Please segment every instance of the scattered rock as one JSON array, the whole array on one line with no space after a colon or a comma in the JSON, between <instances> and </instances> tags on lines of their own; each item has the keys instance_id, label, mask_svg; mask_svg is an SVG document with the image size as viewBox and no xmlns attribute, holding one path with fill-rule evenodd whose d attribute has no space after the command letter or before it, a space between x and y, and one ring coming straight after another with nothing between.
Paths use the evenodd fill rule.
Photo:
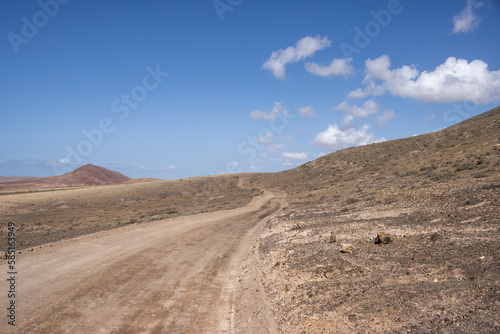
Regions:
<instances>
[{"instance_id":1,"label":"scattered rock","mask_svg":"<svg viewBox=\"0 0 500 334\"><path fill-rule=\"evenodd\" d=\"M2 251L0 251L0 259L3 260L7 258L6 252Z\"/></svg>"},{"instance_id":2,"label":"scattered rock","mask_svg":"<svg viewBox=\"0 0 500 334\"><path fill-rule=\"evenodd\" d=\"M389 233L381 232L379 233L378 233L376 238L375 239L375 244L387 244L391 241L390 239L391 235Z\"/></svg>"},{"instance_id":3,"label":"scattered rock","mask_svg":"<svg viewBox=\"0 0 500 334\"><path fill-rule=\"evenodd\" d=\"M355 247L353 245L349 244L341 244L341 252L344 253L349 253L349 254L354 252L355 251Z\"/></svg>"},{"instance_id":4,"label":"scattered rock","mask_svg":"<svg viewBox=\"0 0 500 334\"><path fill-rule=\"evenodd\" d=\"M332 278L334 276L334 272L332 271L328 271L324 273L325 278Z\"/></svg>"},{"instance_id":5,"label":"scattered rock","mask_svg":"<svg viewBox=\"0 0 500 334\"><path fill-rule=\"evenodd\" d=\"M430 238L430 240L434 242L442 239L443 238L440 234L436 233L434 233Z\"/></svg>"},{"instance_id":6,"label":"scattered rock","mask_svg":"<svg viewBox=\"0 0 500 334\"><path fill-rule=\"evenodd\" d=\"M357 320L357 316L355 314L351 314L348 316L348 320L351 322L355 322Z\"/></svg>"},{"instance_id":7,"label":"scattered rock","mask_svg":"<svg viewBox=\"0 0 500 334\"><path fill-rule=\"evenodd\" d=\"M430 259L430 256L429 255L421 254L415 254L414 256L413 254L412 260L417 261L426 261Z\"/></svg>"},{"instance_id":8,"label":"scattered rock","mask_svg":"<svg viewBox=\"0 0 500 334\"><path fill-rule=\"evenodd\" d=\"M330 235L329 239L329 243L335 243L336 241L336 235L332 233Z\"/></svg>"}]
</instances>

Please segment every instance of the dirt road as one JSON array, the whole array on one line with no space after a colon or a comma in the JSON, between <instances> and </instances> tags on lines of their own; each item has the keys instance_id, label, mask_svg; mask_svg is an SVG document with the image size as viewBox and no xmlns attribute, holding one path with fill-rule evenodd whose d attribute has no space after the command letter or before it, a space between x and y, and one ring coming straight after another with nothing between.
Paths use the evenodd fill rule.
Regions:
<instances>
[{"instance_id":1,"label":"dirt road","mask_svg":"<svg viewBox=\"0 0 500 334\"><path fill-rule=\"evenodd\" d=\"M28 253L22 252L18 258L16 297L16 327L8 326L6 314L8 283L2 278L0 285L2 315L0 325L1 333L174 333L239 333L248 332L275 333L275 326L265 310L262 290L259 285L258 274L254 269L242 271L251 260L256 237L266 220L283 207L283 194L266 191L244 208L129 226L119 229L86 236L45 246ZM8 270L4 261L0 267L0 274L6 277Z\"/></svg>"}]
</instances>

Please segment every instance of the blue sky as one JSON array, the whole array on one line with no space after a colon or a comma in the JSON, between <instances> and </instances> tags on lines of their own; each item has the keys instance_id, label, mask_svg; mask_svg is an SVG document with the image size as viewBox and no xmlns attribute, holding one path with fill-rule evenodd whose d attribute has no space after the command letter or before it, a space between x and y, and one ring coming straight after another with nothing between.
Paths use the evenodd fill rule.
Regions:
<instances>
[{"instance_id":1,"label":"blue sky","mask_svg":"<svg viewBox=\"0 0 500 334\"><path fill-rule=\"evenodd\" d=\"M41 176L62 174L88 162L122 172L133 177L158 177L164 179L233 172L272 172L291 168L338 149L436 131L500 105L500 42L500 2L491 0L434 2L410 0L370 1L275 1L271 0L169 1L112 1L42 0L38 1L4 1L0 3L0 108L2 124L0 134L0 176L21 175Z\"/></svg>"}]
</instances>

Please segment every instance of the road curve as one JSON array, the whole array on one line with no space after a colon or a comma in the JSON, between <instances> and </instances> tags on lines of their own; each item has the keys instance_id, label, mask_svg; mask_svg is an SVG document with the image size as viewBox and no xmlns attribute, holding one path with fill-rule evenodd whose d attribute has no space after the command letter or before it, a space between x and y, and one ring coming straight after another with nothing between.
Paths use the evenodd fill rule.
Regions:
<instances>
[{"instance_id":1,"label":"road curve","mask_svg":"<svg viewBox=\"0 0 500 334\"><path fill-rule=\"evenodd\" d=\"M235 326L233 301L242 299L234 298L235 288L240 272L243 254L251 244L251 238L270 216L282 209L284 201L283 193L266 191L263 195L256 198L247 206L233 210L183 217L139 225L131 225L120 229L98 233L56 243L26 255L22 254L18 257L16 308L16 327L9 326L4 315L0 325L0 333L121 333L221 333L242 332ZM9 289L4 278L0 285L2 309L7 307L6 293ZM3 276L8 272L5 262L0 267ZM261 328L263 334L275 332L270 328ZM237 305L236 309L245 309L245 305Z\"/></svg>"}]
</instances>

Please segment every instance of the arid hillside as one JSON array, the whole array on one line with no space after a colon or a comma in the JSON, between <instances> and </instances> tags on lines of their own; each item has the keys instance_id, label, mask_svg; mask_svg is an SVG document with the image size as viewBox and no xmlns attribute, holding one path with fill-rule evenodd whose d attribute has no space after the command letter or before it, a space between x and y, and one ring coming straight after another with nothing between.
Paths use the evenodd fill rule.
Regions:
<instances>
[{"instance_id":1,"label":"arid hillside","mask_svg":"<svg viewBox=\"0 0 500 334\"><path fill-rule=\"evenodd\" d=\"M256 187L272 187L286 191L289 206L268 223L261 237L260 254L263 265L265 287L273 307L273 313L282 333L497 333L500 329L500 225L500 107L441 131L424 135L338 151L294 169L274 174L260 174L252 177L251 184ZM390 234L390 243L375 244L375 238L380 231Z\"/></svg>"},{"instance_id":2,"label":"arid hillside","mask_svg":"<svg viewBox=\"0 0 500 334\"><path fill-rule=\"evenodd\" d=\"M500 330L500 217L500 107L464 122L434 133L338 151L291 170L276 173L215 176L165 181L131 179L119 173L88 165L62 176L47 178L4 178L0 184L0 251L6 249L6 227L8 221L15 221L18 251L34 256L42 247L60 240L131 224L145 223L194 214L227 210L244 206L266 189L276 189L275 193L286 193L287 206L268 221L255 246L249 247L253 255L239 269L239 292L251 299L256 291L263 297L262 289L253 285L263 284L270 306L270 313L282 333L496 333ZM247 324L258 323L257 310ZM248 290L242 282L253 281ZM235 307L237 313L246 308Z\"/></svg>"},{"instance_id":3,"label":"arid hillside","mask_svg":"<svg viewBox=\"0 0 500 334\"><path fill-rule=\"evenodd\" d=\"M451 127L433 133L380 143L346 149L332 153L294 169L272 174L261 174L253 180L262 180L266 183L286 190L297 199L305 194L309 198L319 190L338 188L339 184L355 183L367 185L371 183L380 183L382 177L389 183L413 180L444 182L470 178L481 179L483 175L498 171L498 166L494 166L500 152L500 107L499 107Z\"/></svg>"}]
</instances>

